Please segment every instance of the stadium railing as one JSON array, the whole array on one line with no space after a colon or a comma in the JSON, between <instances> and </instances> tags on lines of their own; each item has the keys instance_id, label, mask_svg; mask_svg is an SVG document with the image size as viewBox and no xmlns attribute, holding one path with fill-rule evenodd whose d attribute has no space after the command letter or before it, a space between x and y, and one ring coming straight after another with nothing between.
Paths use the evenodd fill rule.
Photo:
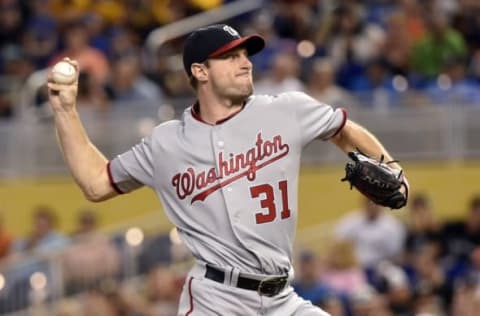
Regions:
<instances>
[{"instance_id":1,"label":"stadium railing","mask_svg":"<svg viewBox=\"0 0 480 316\"><path fill-rule=\"evenodd\" d=\"M399 107L381 111L359 107L350 107L349 117L362 124L375 133L396 157L404 161L431 160L455 161L480 158L480 124L480 107L452 106L438 107ZM34 111L18 119L0 123L0 177L5 178L9 177L47 175L51 174L58 175L66 174L65 165L58 148L52 119L44 112L39 118ZM108 112L86 109L79 109L89 135L93 141L107 157L113 157L136 143L156 125L173 117L180 117L185 108L193 101L189 99L173 99L160 105L143 104L113 104ZM303 156L304 164L335 163L345 160L343 154L333 146L328 146L321 142L313 142L307 148Z\"/></svg>"},{"instance_id":2,"label":"stadium railing","mask_svg":"<svg viewBox=\"0 0 480 316\"><path fill-rule=\"evenodd\" d=\"M166 233L147 217L142 220L138 219L137 225L127 226L121 229L98 232L72 238L71 244L61 249L53 249L49 251L40 249L34 249L30 251L15 252L0 261L0 315L18 316L23 315L37 315L29 311L42 310L50 311L45 315L55 315L56 303L67 297L72 297L93 289L102 289L107 283L120 284L131 281L139 277L145 277L154 267L175 265L177 269L190 266L191 256L180 240L174 229Z\"/></svg>"}]
</instances>

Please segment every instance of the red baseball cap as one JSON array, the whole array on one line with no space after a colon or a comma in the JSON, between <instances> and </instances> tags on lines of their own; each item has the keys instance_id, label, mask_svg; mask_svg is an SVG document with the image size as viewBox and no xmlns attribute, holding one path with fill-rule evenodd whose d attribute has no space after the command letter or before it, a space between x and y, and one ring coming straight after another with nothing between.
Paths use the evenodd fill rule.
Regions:
<instances>
[{"instance_id":1,"label":"red baseball cap","mask_svg":"<svg viewBox=\"0 0 480 316\"><path fill-rule=\"evenodd\" d=\"M188 76L192 76L191 69L191 65L194 63L201 63L205 61L209 58L217 57L237 47L244 47L247 51L249 55L253 55L262 50L265 46L265 40L259 35L255 34L243 37L233 28L225 24L217 24L198 29L190 34L186 39L183 52L183 61L185 70Z\"/></svg>"}]
</instances>

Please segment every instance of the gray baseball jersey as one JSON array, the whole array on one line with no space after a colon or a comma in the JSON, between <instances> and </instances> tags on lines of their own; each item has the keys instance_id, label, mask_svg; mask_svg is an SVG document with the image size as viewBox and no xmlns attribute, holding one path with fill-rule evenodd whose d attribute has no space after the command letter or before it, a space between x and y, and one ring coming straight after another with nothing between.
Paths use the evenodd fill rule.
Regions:
<instances>
[{"instance_id":1,"label":"gray baseball jersey","mask_svg":"<svg viewBox=\"0 0 480 316\"><path fill-rule=\"evenodd\" d=\"M291 268L293 242L297 217L297 189L302 148L315 138L328 139L342 128L346 120L346 113L341 109L336 110L300 92L289 92L274 96L256 95L249 98L241 111L215 125L205 124L197 114L195 105L187 109L180 120L169 121L156 127L151 135L145 138L130 150L114 158L108 166L112 184L117 191L125 193L145 185L155 189L169 218L176 227L183 240L198 260L223 267L235 267L244 272L266 274L283 274Z\"/></svg>"}]
</instances>

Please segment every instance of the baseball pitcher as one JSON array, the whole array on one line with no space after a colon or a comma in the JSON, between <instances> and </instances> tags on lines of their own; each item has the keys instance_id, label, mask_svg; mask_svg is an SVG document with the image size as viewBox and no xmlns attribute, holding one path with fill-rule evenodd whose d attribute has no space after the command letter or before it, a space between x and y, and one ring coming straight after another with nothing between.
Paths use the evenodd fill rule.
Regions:
<instances>
[{"instance_id":1,"label":"baseball pitcher","mask_svg":"<svg viewBox=\"0 0 480 316\"><path fill-rule=\"evenodd\" d=\"M315 139L330 140L346 153L358 150L371 157L384 157L386 161L392 160L389 154L375 137L364 128L348 119L345 110L333 108L299 92L288 92L274 96L253 94L252 65L248 57L264 49L264 39L258 35L242 36L229 25L213 25L193 31L186 40L183 53L185 71L196 93L197 101L185 110L180 120L174 120L158 125L152 133L130 149L109 161L100 153L87 136L76 109L77 81L71 84L56 83L50 75L48 84L50 101L54 113L59 142L67 164L76 182L90 201L101 201L133 191L145 185L155 190L169 218L197 260L186 280L180 301L178 315L187 316L202 315L328 315L324 311L297 296L290 285L293 276L292 261L292 248L297 218L297 191L302 148ZM67 60L78 70L76 61ZM392 163L393 168L400 169L398 164Z\"/></svg>"}]
</instances>

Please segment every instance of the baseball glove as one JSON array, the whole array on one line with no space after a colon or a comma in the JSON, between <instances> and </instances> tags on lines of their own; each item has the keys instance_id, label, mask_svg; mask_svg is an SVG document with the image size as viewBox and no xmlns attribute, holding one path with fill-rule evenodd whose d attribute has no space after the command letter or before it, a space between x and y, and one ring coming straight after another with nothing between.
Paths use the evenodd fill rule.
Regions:
<instances>
[{"instance_id":1,"label":"baseball glove","mask_svg":"<svg viewBox=\"0 0 480 316\"><path fill-rule=\"evenodd\" d=\"M349 152L348 156L353 160L348 162L345 167L346 175L341 181L347 181L351 184L350 188L354 187L360 192L374 203L393 209L399 209L406 205L408 197L408 184L402 170L393 169L388 165L397 161L384 162L383 155L379 161L371 158L360 152ZM405 194L400 190L404 187Z\"/></svg>"}]
</instances>

